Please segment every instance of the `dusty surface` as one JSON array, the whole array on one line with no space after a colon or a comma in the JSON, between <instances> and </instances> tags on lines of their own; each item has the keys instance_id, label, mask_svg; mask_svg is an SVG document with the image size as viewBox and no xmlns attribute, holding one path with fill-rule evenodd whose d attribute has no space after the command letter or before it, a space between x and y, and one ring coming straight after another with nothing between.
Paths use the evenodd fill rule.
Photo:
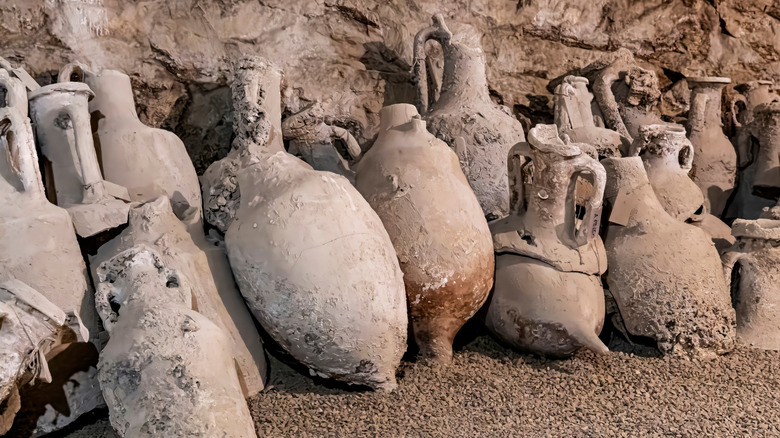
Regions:
<instances>
[{"instance_id":1,"label":"dusty surface","mask_svg":"<svg viewBox=\"0 0 780 438\"><path fill-rule=\"evenodd\" d=\"M611 353L600 357L584 350L566 361L545 360L516 353L499 345L490 337L480 336L455 353L452 366L444 373L417 364L403 362L397 391L390 394L348 391L325 387L273 360L272 389L250 401L258 436L278 437L329 436L437 437L514 436L771 436L780 434L780 419L775 414L780 407L780 353L741 349L715 360L692 361L680 358L658 357L645 347L632 348L620 340L610 343ZM66 438L86 438L115 437L106 420L99 420Z\"/></svg>"},{"instance_id":2,"label":"dusty surface","mask_svg":"<svg viewBox=\"0 0 780 438\"><path fill-rule=\"evenodd\" d=\"M686 0L662 2L655 0L456 0L452 1L354 0L287 1L283 0L197 0L126 2L118 0L0 0L0 56L25 64L35 79L49 78L68 61L79 60L95 67L113 68L129 74L135 88L139 117L145 124L173 129L186 143L199 172L229 151L232 134L229 90L223 74L232 57L247 52L270 58L286 72L290 87L286 99L292 106L291 111L315 99L328 100L327 113L339 117L364 148L375 134L381 105L414 101L412 78L413 34L429 24L432 13L442 13L453 32L458 24L472 25L478 31L487 62L487 74L492 96L528 121L550 123L552 116L550 81L601 58L605 52L625 47L657 74L664 98L661 113L673 116L686 110L687 92L681 77L706 74L731 77L735 83L758 79L780 79L780 4L773 0Z\"/></svg>"}]
</instances>

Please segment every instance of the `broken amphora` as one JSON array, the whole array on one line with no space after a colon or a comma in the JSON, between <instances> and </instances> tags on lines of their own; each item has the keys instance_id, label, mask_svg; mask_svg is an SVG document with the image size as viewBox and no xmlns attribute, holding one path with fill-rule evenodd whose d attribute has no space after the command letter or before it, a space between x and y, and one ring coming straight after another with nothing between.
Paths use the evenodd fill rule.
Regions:
<instances>
[{"instance_id":1,"label":"broken amphora","mask_svg":"<svg viewBox=\"0 0 780 438\"><path fill-rule=\"evenodd\" d=\"M592 83L593 95L598 105L607 127L616 131L632 142L639 136L639 128L644 125L663 124L658 107L661 95L657 76L654 71L641 68L635 60L631 51L625 48L620 48L615 52L608 54L605 59L596 62L588 67L599 69L592 73L593 78Z\"/></svg>"},{"instance_id":2,"label":"broken amphora","mask_svg":"<svg viewBox=\"0 0 780 438\"><path fill-rule=\"evenodd\" d=\"M721 111L721 97L723 88L732 81L728 78L714 77L687 78L688 85L691 90L690 107L687 128L688 136L694 148L694 155L691 176L695 183L700 187L705 198L705 210L720 218L735 185L736 171L736 150L722 130Z\"/></svg>"},{"instance_id":3,"label":"broken amphora","mask_svg":"<svg viewBox=\"0 0 780 438\"><path fill-rule=\"evenodd\" d=\"M12 426L15 415L21 406L19 388L31 381L38 380L51 384L52 378L46 359L54 356L72 342L89 342L89 333L78 317L72 313L66 313L41 294L19 280L11 279L0 284L0 408L0 434L6 434Z\"/></svg>"},{"instance_id":4,"label":"broken amphora","mask_svg":"<svg viewBox=\"0 0 780 438\"><path fill-rule=\"evenodd\" d=\"M753 81L737 85L735 89L738 93L731 102L731 109L732 123L735 131L731 141L737 149L738 167L738 173L736 193L732 196L724 216L728 219L742 218L751 220L759 218L764 207L774 207L775 201L756 195L753 192L757 169L761 164L757 158L759 145L759 139L761 126L755 122L755 112L758 106L775 101L780 101L780 97L772 89L773 81Z\"/></svg>"},{"instance_id":5,"label":"broken amphora","mask_svg":"<svg viewBox=\"0 0 780 438\"><path fill-rule=\"evenodd\" d=\"M755 220L736 219L731 227L738 243L722 256L726 277L732 279L732 298L736 312L738 340L744 345L763 349L780 350L780 293L778 293L778 281L780 274L780 220L762 218Z\"/></svg>"},{"instance_id":6,"label":"broken amphora","mask_svg":"<svg viewBox=\"0 0 780 438\"><path fill-rule=\"evenodd\" d=\"M562 141L555 125L536 125L528 133L529 143L516 144L510 158L510 178L513 182L512 213L506 218L490 223L496 253L496 277L494 290L487 307L486 326L501 340L518 349L553 357L568 357L583 346L598 353L607 353L608 349L598 337L604 323L605 301L600 275L608 268L602 241L598 236L606 174L600 163L582 151L577 144ZM583 202L584 214L580 220L576 212L577 180L581 177L592 183L589 198ZM523 164L522 156L530 157L530 163Z\"/></svg>"},{"instance_id":7,"label":"broken amphora","mask_svg":"<svg viewBox=\"0 0 780 438\"><path fill-rule=\"evenodd\" d=\"M86 238L126 223L129 206L113 196L109 190L116 186L106 184L102 177L93 141L87 101L94 95L88 86L82 83L68 82L44 86L29 94L30 112L39 145L44 158L44 168L47 173L47 194L53 203L66 209L72 218L77 234ZM119 197L128 195L126 191Z\"/></svg>"},{"instance_id":8,"label":"broken amphora","mask_svg":"<svg viewBox=\"0 0 780 438\"><path fill-rule=\"evenodd\" d=\"M121 437L178 437L203 436L256 437L253 422L243 395L227 333L203 315L193 309L193 294L187 279L167 267L159 253L144 244L139 244L119 253L97 267L96 307L110 338L101 353L98 365L100 383L109 411L109 421Z\"/></svg>"},{"instance_id":9,"label":"broken amphora","mask_svg":"<svg viewBox=\"0 0 780 438\"><path fill-rule=\"evenodd\" d=\"M106 180L127 188L132 200L141 202L150 201L162 195L168 196L175 212L180 216L188 207L194 207L200 212L202 208L200 188L196 172L183 143L175 134L165 130L147 127L137 117L130 77L116 70L103 70L98 73L91 70L81 63L69 63L59 71L59 83L70 81L86 83L95 95L89 102L89 110L95 132L93 133L102 171Z\"/></svg>"},{"instance_id":10,"label":"broken amphora","mask_svg":"<svg viewBox=\"0 0 780 438\"><path fill-rule=\"evenodd\" d=\"M244 59L237 63L232 84L236 115L236 148L241 159L237 180L241 195L239 208L225 236L230 263L240 289L252 312L272 338L313 374L355 384L390 390L396 386L395 371L406 348L407 318L403 277L392 243L379 218L362 196L345 178L330 172L315 171L307 164L284 151L281 143L280 72L260 59Z\"/></svg>"},{"instance_id":11,"label":"broken amphora","mask_svg":"<svg viewBox=\"0 0 780 438\"><path fill-rule=\"evenodd\" d=\"M38 159L29 120L12 107L0 109L0 198L4 207L0 212L0 282L15 279L25 283L65 312L71 312L83 322L95 342L98 334L98 323L91 285L68 211L47 202L38 167ZM68 387L56 388L40 397L40 404L52 406L38 421L38 429L49 432L64 426L102 403L97 383L86 370L95 365L89 357L74 352L84 350L96 353L95 346L85 340L79 345L72 344L64 351L49 352L48 359L52 359L56 353L68 357L74 356L71 363L64 364L67 370L52 367L52 373L57 376L67 373L62 379L76 383Z\"/></svg>"},{"instance_id":12,"label":"broken amphora","mask_svg":"<svg viewBox=\"0 0 780 438\"><path fill-rule=\"evenodd\" d=\"M418 32L414 41L414 72L417 91L417 109L427 123L429 131L449 145L458 155L461 167L482 208L484 214L490 220L506 216L508 212L509 187L507 182L506 163L509 150L515 143L525 141L521 123L506 110L493 103L490 99L485 70L485 58L476 33L470 31L454 36L447 27L440 13L433 17L433 25ZM443 48L444 60L444 69L439 99L429 104L425 45L428 40L438 41Z\"/></svg>"},{"instance_id":13,"label":"broken amphora","mask_svg":"<svg viewBox=\"0 0 780 438\"><path fill-rule=\"evenodd\" d=\"M705 231L671 217L658 201L639 156L601 160L607 172L606 200L612 206L604 242L609 262L608 279L609 292L616 302L622 323L629 334L653 339L662 353L686 353L706 356L725 353L733 349L735 337L735 315L731 305L729 292L717 252Z\"/></svg>"},{"instance_id":14,"label":"broken amphora","mask_svg":"<svg viewBox=\"0 0 780 438\"><path fill-rule=\"evenodd\" d=\"M380 217L392 241L403 273L412 331L422 357L441 363L449 363L452 358L452 342L457 332L479 309L486 300L493 283L494 259L490 231L479 204L460 167L456 155L446 144L429 133L413 105L397 104L383 108L380 112L379 134L375 142L357 166L356 187Z\"/></svg>"},{"instance_id":15,"label":"broken amphora","mask_svg":"<svg viewBox=\"0 0 780 438\"><path fill-rule=\"evenodd\" d=\"M756 166L753 184L753 194L773 200L777 200L780 195L780 100L759 105L755 110L754 131L759 143L758 151L756 155Z\"/></svg>"},{"instance_id":16,"label":"broken amphora","mask_svg":"<svg viewBox=\"0 0 780 438\"><path fill-rule=\"evenodd\" d=\"M594 121L591 105L593 97L588 90L588 79L582 77L568 76L555 88L554 113L554 119L560 134L569 136L572 141L591 145L595 147L600 157L621 156L627 152L631 142L625 137L613 130L597 126Z\"/></svg>"},{"instance_id":17,"label":"broken amphora","mask_svg":"<svg viewBox=\"0 0 780 438\"><path fill-rule=\"evenodd\" d=\"M334 125L332 120L325 116L322 103L318 101L283 120L282 127L284 138L290 141L290 151L295 150L300 154L301 158L316 170L332 172L344 176L354 185L355 173L350 167L349 163L341 156L333 141L338 140L343 143L351 159L355 160L359 158L362 152L360 146L351 134L345 129Z\"/></svg>"},{"instance_id":18,"label":"broken amphora","mask_svg":"<svg viewBox=\"0 0 780 438\"><path fill-rule=\"evenodd\" d=\"M249 312L233 280L225 255L220 249L208 244L203 236L199 210L192 207L184 213L189 220L190 230L174 213L169 199L163 196L155 200L136 206L130 210L128 226L120 235L100 247L96 255L89 259L95 279L97 266L119 253L136 245L144 244L157 250L166 266L177 271L179 276L186 279L192 290L194 309L205 316L229 335L230 340L228 347L235 362L246 397L254 396L262 390L268 372L262 342Z\"/></svg>"}]
</instances>

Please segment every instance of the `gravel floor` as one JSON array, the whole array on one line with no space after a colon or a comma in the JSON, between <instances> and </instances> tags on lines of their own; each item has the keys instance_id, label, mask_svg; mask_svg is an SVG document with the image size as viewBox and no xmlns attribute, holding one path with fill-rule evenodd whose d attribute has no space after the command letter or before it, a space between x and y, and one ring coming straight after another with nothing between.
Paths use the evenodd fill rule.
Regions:
<instances>
[{"instance_id":1,"label":"gravel floor","mask_svg":"<svg viewBox=\"0 0 780 438\"><path fill-rule=\"evenodd\" d=\"M629 345L617 339L611 342L612 353L601 357L583 351L571 359L553 361L515 353L498 344L488 336L480 335L460 348L450 368L440 369L405 361L399 371L399 389L389 394L359 391L315 381L272 358L273 374L270 390L249 401L259 437L345 437L362 436L407 437L598 436L780 436L780 353L742 349L717 359L704 361L658 356L653 349ZM114 437L106 420L102 419L67 437Z\"/></svg>"}]
</instances>

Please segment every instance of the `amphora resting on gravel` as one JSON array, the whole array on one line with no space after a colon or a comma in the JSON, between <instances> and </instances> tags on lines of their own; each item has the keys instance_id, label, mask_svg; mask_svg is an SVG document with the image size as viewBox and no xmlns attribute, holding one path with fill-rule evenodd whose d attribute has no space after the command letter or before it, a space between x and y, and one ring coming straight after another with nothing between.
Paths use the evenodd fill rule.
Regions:
<instances>
[{"instance_id":1,"label":"amphora resting on gravel","mask_svg":"<svg viewBox=\"0 0 780 438\"><path fill-rule=\"evenodd\" d=\"M407 317L403 277L391 240L376 213L346 178L330 172L316 171L304 162L285 152L281 143L280 72L262 60L252 58L239 61L236 66L232 88L237 119L236 146L240 160L237 181L240 192L240 206L224 237L230 262L240 289L250 309L271 337L314 375L387 390L396 387L395 373L406 347Z\"/></svg>"},{"instance_id":2,"label":"amphora resting on gravel","mask_svg":"<svg viewBox=\"0 0 780 438\"><path fill-rule=\"evenodd\" d=\"M615 300L622 320L616 323L624 326L629 335L652 338L663 353L688 353L698 355L709 355L726 353L734 347L736 326L728 286L721 267L719 255L710 238L703 230L675 219L666 212L656 196L639 157L609 158L602 161L607 173L605 199L612 208L604 241L609 263L608 278L609 292Z\"/></svg>"},{"instance_id":3,"label":"amphora resting on gravel","mask_svg":"<svg viewBox=\"0 0 780 438\"><path fill-rule=\"evenodd\" d=\"M601 239L598 235L606 175L601 163L585 153L577 144L562 141L555 125L536 125L529 133L529 142L516 145L510 158L510 176L512 183L512 212L508 217L490 223L497 255L495 288L487 307L486 326L501 340L518 349L554 357L567 357L583 346L599 353L609 352L598 337L604 321L605 301L600 276L607 269L607 259ZM575 201L579 177L587 179L591 184L589 197L579 207L585 210L579 218ZM530 163L523 163L523 157L530 157Z\"/></svg>"},{"instance_id":4,"label":"amphora resting on gravel","mask_svg":"<svg viewBox=\"0 0 780 438\"><path fill-rule=\"evenodd\" d=\"M447 27L441 14L433 16L433 26L418 31L414 41L414 72L417 89L417 109L427 123L429 131L447 143L457 154L461 167L483 210L484 215L490 220L506 216L509 209L508 201L509 193L506 169L508 152L514 144L525 140L521 123L505 109L497 105L490 99L485 69L485 58L476 33L468 30L453 35ZM444 56L444 67L441 90L438 100L429 104L428 76L425 46L428 40L435 40L441 44Z\"/></svg>"},{"instance_id":5,"label":"amphora resting on gravel","mask_svg":"<svg viewBox=\"0 0 780 438\"><path fill-rule=\"evenodd\" d=\"M780 278L780 220L765 218L754 220L736 219L731 227L737 242L722 258L726 276L732 281L732 298L736 312L738 341L742 344L760 349L780 350L780 293L778 293L778 282Z\"/></svg>"},{"instance_id":6,"label":"amphora resting on gravel","mask_svg":"<svg viewBox=\"0 0 780 438\"><path fill-rule=\"evenodd\" d=\"M493 283L494 260L490 232L477 200L458 163L457 156L445 144L427 131L414 106L399 103L381 109L379 134L374 144L357 166L356 187L380 217L391 239L403 272L412 331L422 356L441 363L449 363L452 357L452 342L457 332L479 309L485 301Z\"/></svg>"}]
</instances>

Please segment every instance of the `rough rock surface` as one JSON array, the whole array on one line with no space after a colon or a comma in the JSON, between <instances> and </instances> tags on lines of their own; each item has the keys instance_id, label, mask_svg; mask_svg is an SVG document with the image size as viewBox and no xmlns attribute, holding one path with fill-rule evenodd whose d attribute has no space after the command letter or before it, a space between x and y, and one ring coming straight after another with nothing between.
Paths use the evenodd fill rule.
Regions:
<instances>
[{"instance_id":1,"label":"rough rock surface","mask_svg":"<svg viewBox=\"0 0 780 438\"><path fill-rule=\"evenodd\" d=\"M175 130L185 141L200 174L214 159L226 155L232 137L229 90L223 76L230 59L241 52L263 56L279 65L286 72L288 87L284 98L290 112L298 111L306 102L329 98L329 111L365 146L376 132L380 107L397 102L413 103L414 93L411 76L413 35L428 24L433 13L442 12L454 32L460 22L477 28L487 60L488 80L494 98L528 121L550 123L552 111L548 82L603 57L604 52L626 47L658 75L664 98L662 113L671 117L687 109L685 84L674 85L684 76L707 75L732 77L734 84L756 79L780 79L780 4L773 0L683 0L668 2L653 0L474 0L438 1L320 0L290 2L285 0L151 0L139 3L116 0L1 0L0 5L0 56L25 65L34 77L50 81L52 73L72 59L128 72L133 82L139 114L142 122Z\"/></svg>"},{"instance_id":2,"label":"rough rock surface","mask_svg":"<svg viewBox=\"0 0 780 438\"><path fill-rule=\"evenodd\" d=\"M774 414L780 406L776 395L780 388L780 353L743 349L715 360L690 360L673 356L657 357L652 349L624 344L616 337L609 345L611 354L597 356L585 350L567 361L546 360L513 352L499 345L489 337L483 335L455 353L453 363L443 371L403 361L398 390L390 394L355 392L324 386L274 360L273 365L272 388L250 402L258 436L288 437L311 436L376 436L437 437L512 436L628 437L657 436L773 436L780 434L780 420ZM99 420L67 438L115 438L106 420Z\"/></svg>"}]
</instances>

